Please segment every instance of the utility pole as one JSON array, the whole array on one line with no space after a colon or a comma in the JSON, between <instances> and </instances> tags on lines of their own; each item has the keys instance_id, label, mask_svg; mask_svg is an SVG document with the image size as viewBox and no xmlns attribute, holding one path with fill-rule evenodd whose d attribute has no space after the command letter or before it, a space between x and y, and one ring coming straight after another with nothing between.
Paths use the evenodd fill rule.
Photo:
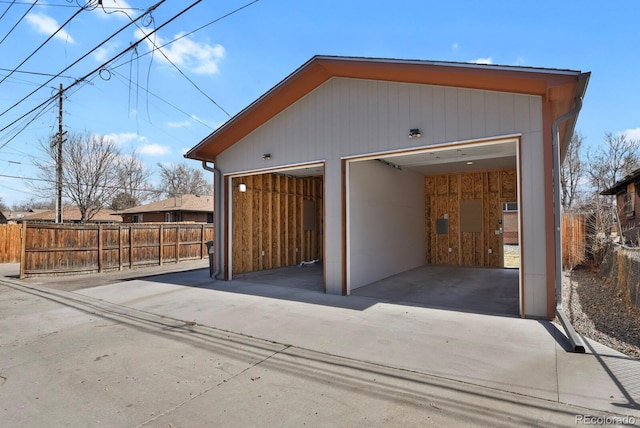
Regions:
<instances>
[{"instance_id":1,"label":"utility pole","mask_svg":"<svg viewBox=\"0 0 640 428\"><path fill-rule=\"evenodd\" d=\"M62 146L64 137L63 128L63 85L60 83L59 94L59 124L57 140L58 151L57 156L57 188L56 211L56 223L63 223L62 212L62 171L63 165L62 160L63 158L62 153Z\"/></svg>"}]
</instances>

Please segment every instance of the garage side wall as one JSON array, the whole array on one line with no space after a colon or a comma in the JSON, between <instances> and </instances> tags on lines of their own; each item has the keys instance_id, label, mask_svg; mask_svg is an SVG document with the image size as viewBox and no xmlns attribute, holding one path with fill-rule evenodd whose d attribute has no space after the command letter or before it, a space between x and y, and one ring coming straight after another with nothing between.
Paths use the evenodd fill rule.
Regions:
<instances>
[{"instance_id":1,"label":"garage side wall","mask_svg":"<svg viewBox=\"0 0 640 428\"><path fill-rule=\"evenodd\" d=\"M414 173L396 169L376 161L367 161L351 162L349 168L349 202L348 225L349 243L349 286L351 290L373 282L424 264L425 252L423 237L424 233L424 180L422 176Z\"/></svg>"}]
</instances>

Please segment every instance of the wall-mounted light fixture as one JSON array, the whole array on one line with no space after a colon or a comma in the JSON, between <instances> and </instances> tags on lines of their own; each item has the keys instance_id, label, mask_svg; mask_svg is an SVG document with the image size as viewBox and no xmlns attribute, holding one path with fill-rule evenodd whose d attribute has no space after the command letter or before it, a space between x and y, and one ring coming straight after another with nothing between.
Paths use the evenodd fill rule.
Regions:
<instances>
[{"instance_id":1,"label":"wall-mounted light fixture","mask_svg":"<svg viewBox=\"0 0 640 428\"><path fill-rule=\"evenodd\" d=\"M242 183L240 185L239 183L238 190L241 192L246 192L247 189L246 184Z\"/></svg>"},{"instance_id":2,"label":"wall-mounted light fixture","mask_svg":"<svg viewBox=\"0 0 640 428\"><path fill-rule=\"evenodd\" d=\"M410 129L409 134L409 138L419 138L422 136L421 133L420 129L416 128L412 129Z\"/></svg>"},{"instance_id":3,"label":"wall-mounted light fixture","mask_svg":"<svg viewBox=\"0 0 640 428\"><path fill-rule=\"evenodd\" d=\"M271 159L271 154L269 153L265 153L262 158L266 161Z\"/></svg>"},{"instance_id":4,"label":"wall-mounted light fixture","mask_svg":"<svg viewBox=\"0 0 640 428\"><path fill-rule=\"evenodd\" d=\"M469 165L473 165L473 162L471 161L467 161L466 164Z\"/></svg>"}]
</instances>

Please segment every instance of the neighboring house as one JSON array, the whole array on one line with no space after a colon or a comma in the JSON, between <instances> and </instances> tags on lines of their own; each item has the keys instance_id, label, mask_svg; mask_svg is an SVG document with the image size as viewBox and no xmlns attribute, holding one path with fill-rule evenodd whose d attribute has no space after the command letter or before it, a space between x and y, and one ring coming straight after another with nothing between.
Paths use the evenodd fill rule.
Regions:
<instances>
[{"instance_id":1,"label":"neighboring house","mask_svg":"<svg viewBox=\"0 0 640 428\"><path fill-rule=\"evenodd\" d=\"M8 223L16 223L21 221L24 217L29 216L34 214L49 211L46 209L30 209L26 211L5 211L4 214L6 218Z\"/></svg>"},{"instance_id":2,"label":"neighboring house","mask_svg":"<svg viewBox=\"0 0 640 428\"><path fill-rule=\"evenodd\" d=\"M521 267L519 275L519 308L522 316L554 318L556 312L555 287L558 273L554 214L554 149L553 122L565 115L558 123L560 154L565 155L590 74L568 70L426 61L315 56L194 147L184 156L216 166L215 190L221 209L217 210L216 253L223 277L229 281L238 273L288 266L317 258L323 261L325 293L348 294L354 289L425 264L445 264L462 268L502 266L502 204L517 202Z\"/></svg>"},{"instance_id":3,"label":"neighboring house","mask_svg":"<svg viewBox=\"0 0 640 428\"><path fill-rule=\"evenodd\" d=\"M103 208L87 223L122 223L122 217L116 214L114 210ZM49 222L54 223L56 219L56 210L41 210L41 211L24 216L17 221L21 222L23 221L36 222ZM67 206L63 208L62 217L63 223L80 223L81 215L79 209L74 206Z\"/></svg>"},{"instance_id":4,"label":"neighboring house","mask_svg":"<svg viewBox=\"0 0 640 428\"><path fill-rule=\"evenodd\" d=\"M637 243L640 239L640 215L637 214L640 207L640 195L638 191L640 188L640 168L625 176L626 177L614 184L611 188L605 190L600 194L607 195L615 195L621 231L626 238Z\"/></svg>"},{"instance_id":5,"label":"neighboring house","mask_svg":"<svg viewBox=\"0 0 640 428\"><path fill-rule=\"evenodd\" d=\"M186 195L176 196L160 201L123 210L116 213L121 215L124 223L159 222L188 222L213 223L213 196Z\"/></svg>"}]
</instances>

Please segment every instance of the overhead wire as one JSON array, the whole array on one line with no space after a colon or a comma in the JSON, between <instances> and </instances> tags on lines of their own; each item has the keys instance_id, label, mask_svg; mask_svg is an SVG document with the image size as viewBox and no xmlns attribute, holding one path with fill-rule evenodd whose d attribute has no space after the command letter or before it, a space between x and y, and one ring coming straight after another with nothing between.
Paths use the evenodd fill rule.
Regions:
<instances>
[{"instance_id":1,"label":"overhead wire","mask_svg":"<svg viewBox=\"0 0 640 428\"><path fill-rule=\"evenodd\" d=\"M39 3L38 6L47 7L69 8L78 7L72 4L47 3ZM116 8L108 6L104 8L113 9L123 9L137 11L143 11L145 8L128 7L124 8L125 7L120 7ZM31 4L31 2L21 2L15 0L11 1L12 4L25 5ZM7 0L0 0L0 4L11 3ZM72 3L69 0L68 3Z\"/></svg>"},{"instance_id":2,"label":"overhead wire","mask_svg":"<svg viewBox=\"0 0 640 428\"><path fill-rule=\"evenodd\" d=\"M43 47L62 30L68 24L82 12L88 9L88 7L84 6L77 11L63 24L54 32L43 42L16 67L0 80L0 84L1 84L14 73L31 58ZM91 3L87 3L88 6Z\"/></svg>"},{"instance_id":3,"label":"overhead wire","mask_svg":"<svg viewBox=\"0 0 640 428\"><path fill-rule=\"evenodd\" d=\"M36 4L37 4L38 0L35 0L23 15L14 25L4 37L0 40L0 44L2 44L18 25L26 16Z\"/></svg>"},{"instance_id":4,"label":"overhead wire","mask_svg":"<svg viewBox=\"0 0 640 428\"><path fill-rule=\"evenodd\" d=\"M172 62L162 51L163 48L203 29L228 17L258 2L260 0L254 0L227 13L191 31L181 35L170 41L158 47L150 38L149 40L155 48L150 51L139 56L135 59L138 59L149 54L153 55L154 50L158 50L164 57L171 64L201 93L206 97L229 117L231 117L231 115L215 101L205 93ZM113 67L115 69L127 64L129 62L125 62Z\"/></svg>"},{"instance_id":5,"label":"overhead wire","mask_svg":"<svg viewBox=\"0 0 640 428\"><path fill-rule=\"evenodd\" d=\"M40 178L31 178L13 175L7 174L0 174L0 177L16 179L28 181L32 181L50 183L57 183L57 180L52 179ZM143 192L156 193L160 194L165 192L165 189L141 188L133 188L129 190ZM116 186L96 185L95 187L102 189L120 189L120 186ZM74 183L62 181L64 185L74 185L86 186L92 184L84 182L78 183Z\"/></svg>"},{"instance_id":6,"label":"overhead wire","mask_svg":"<svg viewBox=\"0 0 640 428\"><path fill-rule=\"evenodd\" d=\"M60 74L42 73L43 72L26 71L17 70L13 73L24 74L40 76L55 77L69 78L73 79L75 77ZM1 68L0 67L0 71L10 71L13 69Z\"/></svg>"},{"instance_id":7,"label":"overhead wire","mask_svg":"<svg viewBox=\"0 0 640 428\"><path fill-rule=\"evenodd\" d=\"M147 88L143 87L137 83L133 83L136 87L136 88L144 91L148 94L166 104L181 113L197 122L206 127L212 130L214 129L213 127L189 113L185 111L161 97L156 94L152 92ZM127 79L122 73L112 70L112 73L116 76L122 79L127 80L129 84L133 82Z\"/></svg>"},{"instance_id":8,"label":"overhead wire","mask_svg":"<svg viewBox=\"0 0 640 428\"><path fill-rule=\"evenodd\" d=\"M164 57L166 61L170 63L194 88L198 91L229 117L232 116L220 105L207 94L192 80L159 48L155 42L155 37L153 38L149 37L145 31L136 23L136 27L143 33L149 42L154 48L152 52L156 50ZM126 12L122 11L131 21L133 19ZM151 23L155 22L150 14ZM147 78L147 84L149 77L149 72Z\"/></svg>"},{"instance_id":9,"label":"overhead wire","mask_svg":"<svg viewBox=\"0 0 640 428\"><path fill-rule=\"evenodd\" d=\"M99 67L91 71L83 77L76 79L71 85L64 89L66 92L91 76L104 70L108 70L106 66L122 56L126 52L135 48L144 40L158 31L162 28L182 15L203 0L198 0L152 31L139 40L105 62ZM66 76L61 75L70 68L102 46L133 23L152 12L167 0L162 0L144 11L146 12L135 19L130 18L131 22L124 26L120 29L73 63L58 73L54 75L49 74L52 78L18 102L0 114L0 117L15 107L52 81L55 77ZM160 49L183 38L232 15L258 2L260 0L254 0L232 11L172 40L156 48ZM53 96L43 102L1 129L1 133L35 111L51 102L57 96ZM195 117L183 111L154 94L147 89L144 90L149 94L152 95L205 126L211 128L209 125ZM132 60L120 64L112 68L113 70L132 61ZM0 149L4 148L9 142L5 142L0 147ZM148 52L140 56L146 55L152 52ZM137 88L141 87L136 82ZM215 100L211 100L216 106ZM225 111L228 116L230 114Z\"/></svg>"},{"instance_id":10,"label":"overhead wire","mask_svg":"<svg viewBox=\"0 0 640 428\"><path fill-rule=\"evenodd\" d=\"M11 106L0 113L0 117L8 112L23 102L31 96L47 85L57 77L75 65L113 38L118 34L127 28L133 23L128 23L88 52L41 85L36 89ZM97 72L115 59L122 55L129 50L135 45L139 44L141 40L133 44L114 57L105 62L100 66L83 77L76 79L72 85L76 85L80 81ZM2 132L12 125L37 109L45 103L49 101L47 100L29 111L0 130ZM148 9L147 13L153 10L166 1L167 0L161 0L157 3ZM142 15L135 20L141 19L143 15ZM199 0L195 3L198 3L203 0ZM1 149L4 146L0 146ZM190 9L193 5L189 7Z\"/></svg>"},{"instance_id":11,"label":"overhead wire","mask_svg":"<svg viewBox=\"0 0 640 428\"><path fill-rule=\"evenodd\" d=\"M5 10L1 16L0 15L0 19L1 21L8 12L15 3L16 5L16 2L17 1L13 0Z\"/></svg>"}]
</instances>

